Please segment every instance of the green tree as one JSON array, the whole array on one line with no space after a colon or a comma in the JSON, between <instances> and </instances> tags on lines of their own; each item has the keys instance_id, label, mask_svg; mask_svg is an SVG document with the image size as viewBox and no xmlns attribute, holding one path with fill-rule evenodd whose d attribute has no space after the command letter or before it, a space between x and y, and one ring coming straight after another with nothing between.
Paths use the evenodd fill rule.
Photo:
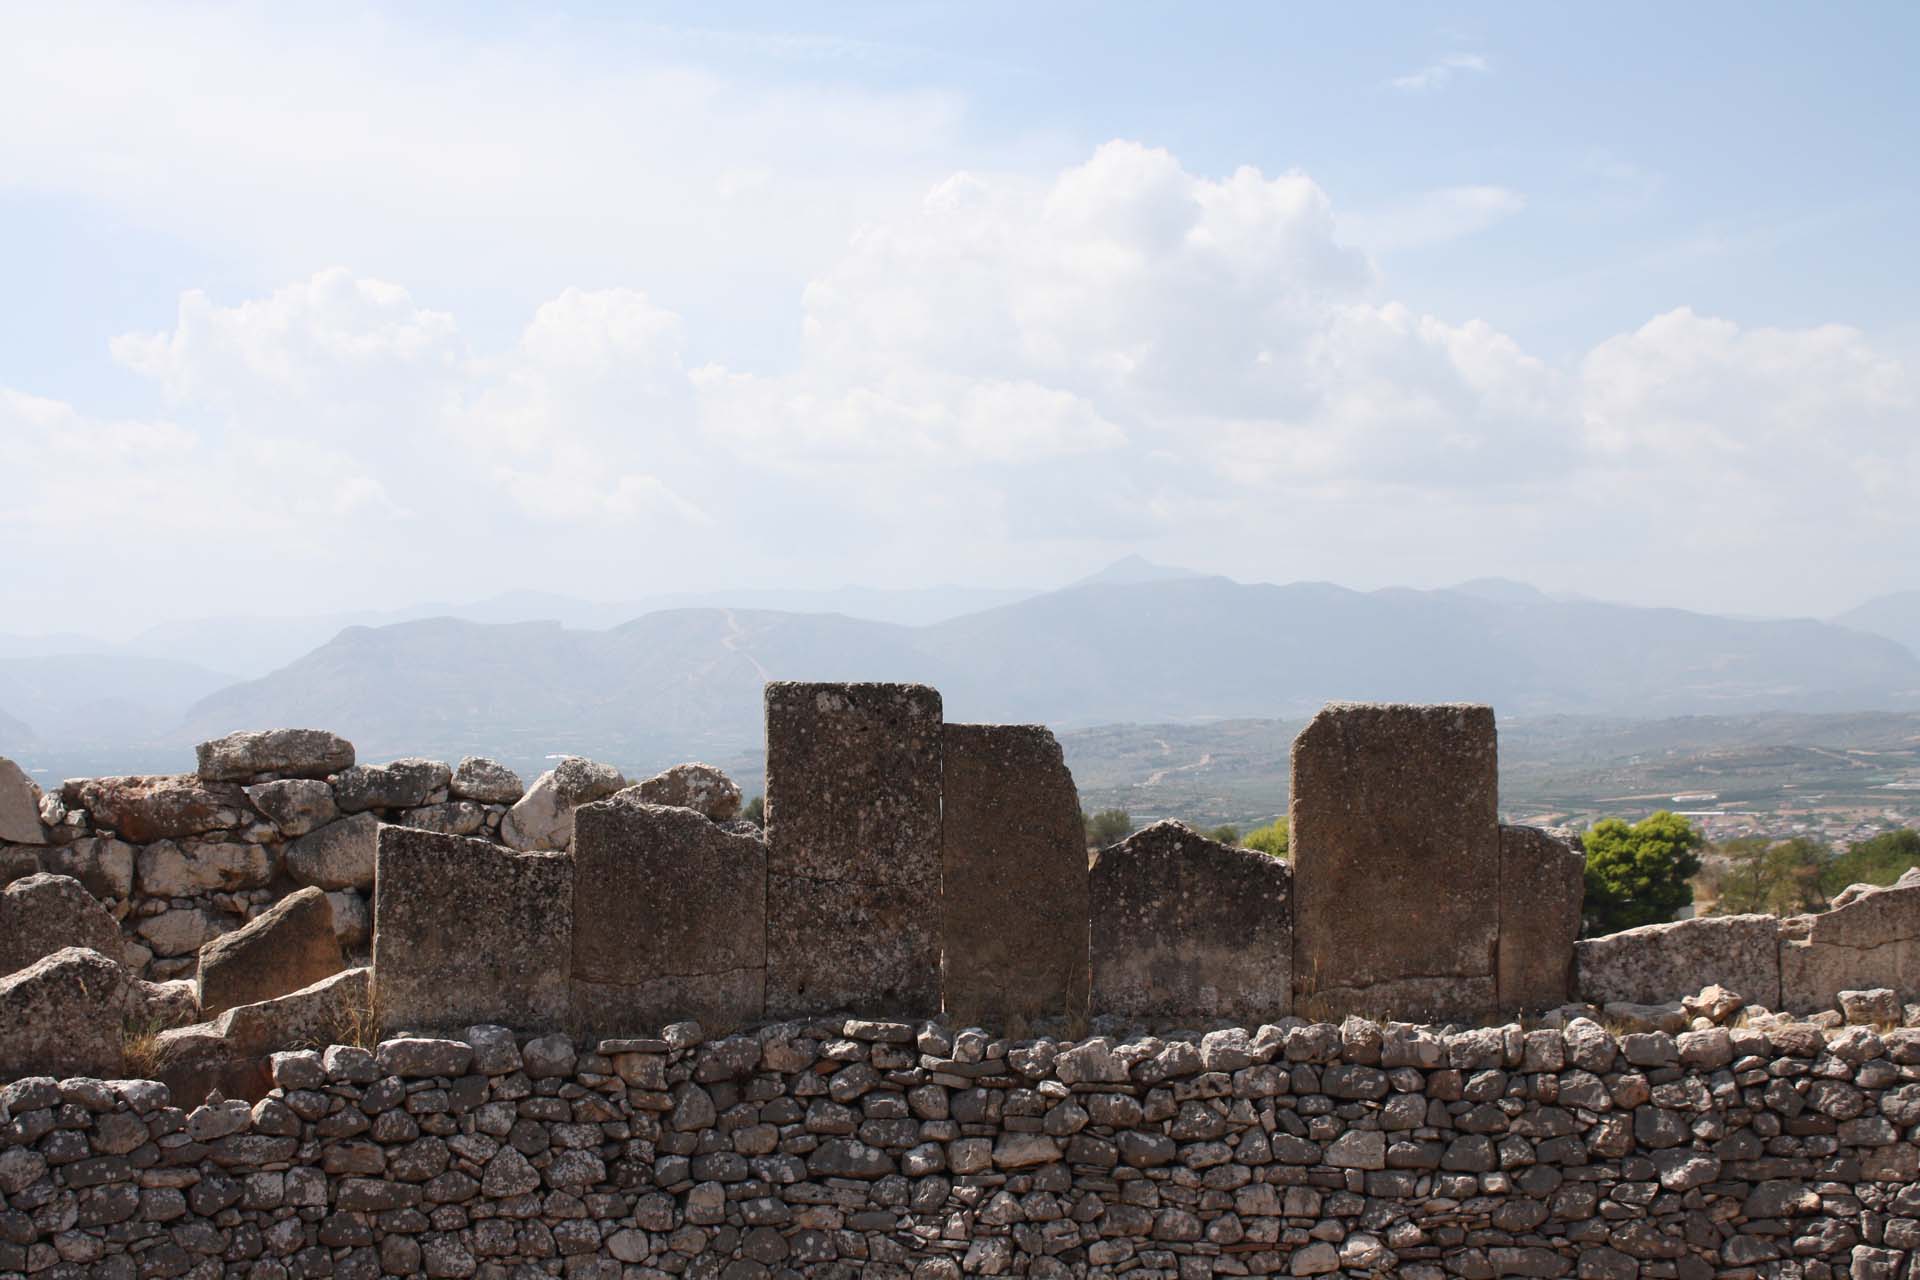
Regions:
<instances>
[{"instance_id":1,"label":"green tree","mask_svg":"<svg viewBox=\"0 0 1920 1280\"><path fill-rule=\"evenodd\" d=\"M1230 846L1237 846L1240 840L1240 833L1238 828L1231 824L1224 824L1203 832L1207 838L1218 843Z\"/></svg>"},{"instance_id":2,"label":"green tree","mask_svg":"<svg viewBox=\"0 0 1920 1280\"><path fill-rule=\"evenodd\" d=\"M1289 836L1290 820L1286 817L1280 817L1268 824L1248 832L1241 844L1245 847L1264 853L1271 857L1285 859L1289 852Z\"/></svg>"},{"instance_id":3,"label":"green tree","mask_svg":"<svg viewBox=\"0 0 1920 1280\"><path fill-rule=\"evenodd\" d=\"M1710 910L1712 914L1769 913L1788 916L1823 906L1826 899L1819 882L1832 856L1825 844L1804 836L1776 842L1758 836L1726 841L1714 850L1724 864L1715 877L1716 900Z\"/></svg>"},{"instance_id":4,"label":"green tree","mask_svg":"<svg viewBox=\"0 0 1920 1280\"><path fill-rule=\"evenodd\" d=\"M1103 848L1124 838L1132 832L1133 826L1130 816L1126 810L1118 808L1109 808L1090 815L1083 813L1083 822L1089 844L1097 848Z\"/></svg>"},{"instance_id":5,"label":"green tree","mask_svg":"<svg viewBox=\"0 0 1920 1280\"><path fill-rule=\"evenodd\" d=\"M1584 934L1593 936L1671 919L1694 898L1690 880L1702 869L1698 852L1705 839L1685 818L1661 810L1633 825L1615 817L1598 821L1583 837L1586 851Z\"/></svg>"},{"instance_id":6,"label":"green tree","mask_svg":"<svg viewBox=\"0 0 1920 1280\"><path fill-rule=\"evenodd\" d=\"M1820 889L1831 898L1852 883L1891 884L1910 868L1920 865L1920 832L1910 828L1903 828L1875 836L1855 844L1828 864L1820 878Z\"/></svg>"},{"instance_id":7,"label":"green tree","mask_svg":"<svg viewBox=\"0 0 1920 1280\"><path fill-rule=\"evenodd\" d=\"M765 826L765 803L763 795L756 795L741 809L741 816L757 825Z\"/></svg>"}]
</instances>

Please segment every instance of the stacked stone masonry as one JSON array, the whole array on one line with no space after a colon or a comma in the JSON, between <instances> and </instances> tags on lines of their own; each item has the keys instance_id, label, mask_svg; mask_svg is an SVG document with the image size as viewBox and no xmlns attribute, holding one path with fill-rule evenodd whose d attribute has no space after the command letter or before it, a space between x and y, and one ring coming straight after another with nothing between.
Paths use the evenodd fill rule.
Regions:
<instances>
[{"instance_id":1,"label":"stacked stone masonry","mask_svg":"<svg viewBox=\"0 0 1920 1280\"><path fill-rule=\"evenodd\" d=\"M785 1022L710 1041L687 1023L648 1036L590 1043L478 1025L458 1036L276 1054L267 1097L178 1107L155 1082L35 1077L0 1088L0 1275L48 1277L568 1277L574 1280L863 1276L955 1280L964 1275L1197 1277L1242 1275L1452 1277L1906 1278L1920 1275L1920 1029L1826 1031L1799 1023L1615 1036L1589 1021L1451 1032L1357 1019L1123 1039L1011 1040L942 1024L830 1019Z\"/></svg>"}]
</instances>

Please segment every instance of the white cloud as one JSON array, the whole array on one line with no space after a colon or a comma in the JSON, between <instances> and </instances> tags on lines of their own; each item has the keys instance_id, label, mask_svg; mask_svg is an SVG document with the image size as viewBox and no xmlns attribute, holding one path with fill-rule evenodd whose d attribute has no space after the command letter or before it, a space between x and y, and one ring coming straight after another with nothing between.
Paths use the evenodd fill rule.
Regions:
<instances>
[{"instance_id":1,"label":"white cloud","mask_svg":"<svg viewBox=\"0 0 1920 1280\"><path fill-rule=\"evenodd\" d=\"M1392 79L1389 83L1396 90L1415 93L1437 91L1464 75L1487 74L1491 69L1491 64L1484 54L1463 52L1443 56L1415 71Z\"/></svg>"},{"instance_id":2,"label":"white cloud","mask_svg":"<svg viewBox=\"0 0 1920 1280\"><path fill-rule=\"evenodd\" d=\"M1524 194L1498 185L1469 185L1434 189L1387 208L1356 214L1344 214L1338 219L1342 233L1354 243L1367 246L1370 251L1383 254L1447 243L1479 233L1520 213L1527 207Z\"/></svg>"}]
</instances>

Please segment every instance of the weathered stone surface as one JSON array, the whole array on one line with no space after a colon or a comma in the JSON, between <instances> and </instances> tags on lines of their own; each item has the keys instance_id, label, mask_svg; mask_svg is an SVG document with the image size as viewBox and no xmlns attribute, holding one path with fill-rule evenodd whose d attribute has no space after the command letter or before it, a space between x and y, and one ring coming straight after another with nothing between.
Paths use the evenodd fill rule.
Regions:
<instances>
[{"instance_id":1,"label":"weathered stone surface","mask_svg":"<svg viewBox=\"0 0 1920 1280\"><path fill-rule=\"evenodd\" d=\"M407 757L380 765L357 765L339 772L332 780L336 803L341 812L351 814L373 809L412 808L428 803L436 792L448 787L451 777L451 769L442 762L415 757Z\"/></svg>"},{"instance_id":2,"label":"weathered stone surface","mask_svg":"<svg viewBox=\"0 0 1920 1280\"><path fill-rule=\"evenodd\" d=\"M1681 1000L1716 982L1752 1003L1779 1008L1781 985L1775 919L1765 914L1697 918L1642 927L1578 942L1575 947L1576 989L1580 999L1596 1004L1620 1001L1653 1004Z\"/></svg>"},{"instance_id":3,"label":"weathered stone surface","mask_svg":"<svg viewBox=\"0 0 1920 1280\"><path fill-rule=\"evenodd\" d=\"M942 702L937 691L921 685L776 682L766 685L768 864L768 1008L781 1015L857 1007L868 1013L932 1014L939 1006Z\"/></svg>"},{"instance_id":4,"label":"weathered stone surface","mask_svg":"<svg viewBox=\"0 0 1920 1280\"><path fill-rule=\"evenodd\" d=\"M1272 1021L1292 1011L1293 877L1288 865L1255 851L1226 847L1170 820L1156 823L1099 853L1090 872L1092 1012L1143 1018L1191 1018Z\"/></svg>"},{"instance_id":5,"label":"weathered stone surface","mask_svg":"<svg viewBox=\"0 0 1920 1280\"><path fill-rule=\"evenodd\" d=\"M449 784L451 796L488 804L514 804L525 794L525 786L519 775L512 769L489 758L468 756L460 761L454 770Z\"/></svg>"},{"instance_id":6,"label":"weathered stone surface","mask_svg":"<svg viewBox=\"0 0 1920 1280\"><path fill-rule=\"evenodd\" d=\"M1349 1012L1423 1018L1478 1018L1494 1012L1496 951L1500 912L1496 731L1491 707L1460 704L1422 706L1335 703L1319 712L1293 744L1290 847L1295 877L1293 968L1297 1007L1304 1016L1335 1020Z\"/></svg>"},{"instance_id":7,"label":"weathered stone surface","mask_svg":"<svg viewBox=\"0 0 1920 1280\"><path fill-rule=\"evenodd\" d=\"M1570 842L1539 828L1500 826L1500 912L1496 974L1499 1007L1504 1013L1537 1012L1561 1006L1571 998L1573 978L1573 946L1579 935L1584 894L1584 854Z\"/></svg>"},{"instance_id":8,"label":"weathered stone surface","mask_svg":"<svg viewBox=\"0 0 1920 1280\"><path fill-rule=\"evenodd\" d=\"M1010 1018L1085 1015L1089 990L1089 895L1086 844L1077 792L1057 740L1043 725L946 725L943 744L943 986L947 1013L964 1024L1002 1025Z\"/></svg>"},{"instance_id":9,"label":"weathered stone surface","mask_svg":"<svg viewBox=\"0 0 1920 1280\"><path fill-rule=\"evenodd\" d=\"M97 898L125 901L132 896L137 852L132 844L106 837L85 837L66 845L45 847L40 856L46 871L77 878Z\"/></svg>"},{"instance_id":10,"label":"weathered stone surface","mask_svg":"<svg viewBox=\"0 0 1920 1280\"><path fill-rule=\"evenodd\" d=\"M137 855L138 884L142 893L152 897L183 897L267 886L271 881L274 869L269 851L261 845L227 841L191 841L183 844L168 839L144 847Z\"/></svg>"},{"instance_id":11,"label":"weathered stone surface","mask_svg":"<svg viewBox=\"0 0 1920 1280\"><path fill-rule=\"evenodd\" d=\"M62 799L70 806L88 810L96 827L105 827L137 845L241 827L251 820L254 812L242 788L232 783L206 781L192 775L110 777L69 781L62 788Z\"/></svg>"},{"instance_id":12,"label":"weathered stone surface","mask_svg":"<svg viewBox=\"0 0 1920 1280\"><path fill-rule=\"evenodd\" d=\"M0 843L29 844L37 845L46 843L46 835L39 815L40 789L12 759L0 757Z\"/></svg>"},{"instance_id":13,"label":"weathered stone surface","mask_svg":"<svg viewBox=\"0 0 1920 1280\"><path fill-rule=\"evenodd\" d=\"M336 819L338 811L331 786L323 780L303 779L282 780L246 786L245 792L257 809L273 822L280 834L289 838L300 837Z\"/></svg>"},{"instance_id":14,"label":"weathered stone surface","mask_svg":"<svg viewBox=\"0 0 1920 1280\"><path fill-rule=\"evenodd\" d=\"M606 1032L649 1028L690 1016L710 1030L731 1029L761 1015L764 1005L766 934L766 850L760 841L726 833L693 809L642 803L631 788L611 798L578 807L574 817L573 995L576 1024Z\"/></svg>"},{"instance_id":15,"label":"weathered stone surface","mask_svg":"<svg viewBox=\"0 0 1920 1280\"><path fill-rule=\"evenodd\" d=\"M343 951L350 954L363 952L371 943L372 933L371 909L366 898L352 890L338 890L328 892L336 939Z\"/></svg>"},{"instance_id":16,"label":"weathered stone surface","mask_svg":"<svg viewBox=\"0 0 1920 1280\"><path fill-rule=\"evenodd\" d=\"M209 781L236 781L270 773L290 778L322 779L354 765L354 746L331 731L307 729L276 729L258 732L237 732L196 746L198 776Z\"/></svg>"},{"instance_id":17,"label":"weathered stone surface","mask_svg":"<svg viewBox=\"0 0 1920 1280\"><path fill-rule=\"evenodd\" d=\"M255 1003L304 988L345 968L334 930L331 907L325 892L311 886L293 893L240 928L211 941L200 951L196 990L201 1011L208 1018L240 1005Z\"/></svg>"},{"instance_id":18,"label":"weathered stone surface","mask_svg":"<svg viewBox=\"0 0 1920 1280\"><path fill-rule=\"evenodd\" d=\"M336 1043L361 1037L372 1029L373 1011L372 969L361 967L338 972L302 988L270 999L229 1009L214 1022L220 1034L234 1053L255 1058L298 1045Z\"/></svg>"},{"instance_id":19,"label":"weathered stone surface","mask_svg":"<svg viewBox=\"0 0 1920 1280\"><path fill-rule=\"evenodd\" d=\"M461 1027L483 1021L530 1029L562 1025L568 1016L573 932L573 863L565 856L509 853L488 842L386 825L379 835L373 967L385 1027Z\"/></svg>"},{"instance_id":20,"label":"weathered stone surface","mask_svg":"<svg viewBox=\"0 0 1920 1280\"><path fill-rule=\"evenodd\" d=\"M364 890L373 888L381 823L372 813L358 813L330 823L288 844L284 853L286 871L298 882L329 890L351 889Z\"/></svg>"},{"instance_id":21,"label":"weathered stone surface","mask_svg":"<svg viewBox=\"0 0 1920 1280\"><path fill-rule=\"evenodd\" d=\"M393 818L399 824L450 835L476 835L485 828L485 810L476 802L465 800L455 800L401 811Z\"/></svg>"},{"instance_id":22,"label":"weathered stone surface","mask_svg":"<svg viewBox=\"0 0 1920 1280\"><path fill-rule=\"evenodd\" d=\"M626 787L624 778L615 768L580 757L566 757L554 769L544 772L509 811L499 828L503 843L522 851L568 849L572 838L573 815L578 806L604 798Z\"/></svg>"},{"instance_id":23,"label":"weathered stone surface","mask_svg":"<svg viewBox=\"0 0 1920 1280\"><path fill-rule=\"evenodd\" d=\"M79 881L63 875L35 874L15 881L0 890L0 974L12 973L66 947L84 947L118 960L123 942L117 923Z\"/></svg>"},{"instance_id":24,"label":"weathered stone surface","mask_svg":"<svg viewBox=\"0 0 1920 1280\"><path fill-rule=\"evenodd\" d=\"M116 1078L124 1074L123 1028L131 1006L129 977L119 964L94 950L68 946L0 979L0 1080L40 1074Z\"/></svg>"},{"instance_id":25,"label":"weathered stone surface","mask_svg":"<svg viewBox=\"0 0 1920 1280\"><path fill-rule=\"evenodd\" d=\"M1894 886L1867 889L1829 912L1784 920L1780 927L1781 999L1778 1006L1795 1011L1811 1011L1835 1008L1840 990L1882 987L1893 990L1903 1002L1920 999L1920 877L1910 873Z\"/></svg>"},{"instance_id":26,"label":"weathered stone surface","mask_svg":"<svg viewBox=\"0 0 1920 1280\"><path fill-rule=\"evenodd\" d=\"M156 955L163 957L188 956L198 951L201 946L222 934L230 926L230 919L200 907L172 908L158 914L141 918L136 927L136 933Z\"/></svg>"},{"instance_id":27,"label":"weathered stone surface","mask_svg":"<svg viewBox=\"0 0 1920 1280\"><path fill-rule=\"evenodd\" d=\"M730 821L739 814L741 803L741 790L724 772L710 765L695 762L679 764L631 787L645 803L690 808L717 822Z\"/></svg>"},{"instance_id":28,"label":"weathered stone surface","mask_svg":"<svg viewBox=\"0 0 1920 1280\"><path fill-rule=\"evenodd\" d=\"M42 863L42 848L34 846L0 845L0 887L27 876L37 874L46 869Z\"/></svg>"}]
</instances>

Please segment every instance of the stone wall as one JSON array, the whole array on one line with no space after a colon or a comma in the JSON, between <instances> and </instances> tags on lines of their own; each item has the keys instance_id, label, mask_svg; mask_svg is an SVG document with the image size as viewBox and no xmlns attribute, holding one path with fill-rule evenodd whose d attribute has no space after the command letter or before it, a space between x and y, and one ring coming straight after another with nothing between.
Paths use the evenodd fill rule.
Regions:
<instances>
[{"instance_id":1,"label":"stone wall","mask_svg":"<svg viewBox=\"0 0 1920 1280\"><path fill-rule=\"evenodd\" d=\"M275 1056L275 1089L262 1100L173 1107L162 1084L34 1077L0 1088L0 1274L57 1277L567 1276L573 1280L789 1276L955 1279L975 1275L1196 1277L1256 1274L1439 1277L1910 1277L1920 1273L1920 1030L1824 1032L1803 1024L1612 1036L1590 1021L1526 1031L1517 1025L1451 1034L1356 1019L1128 1039L1004 1040L980 1029L834 1018L784 1023L709 1042L690 1024L591 1045L476 1026L456 1040L407 1039Z\"/></svg>"}]
</instances>

